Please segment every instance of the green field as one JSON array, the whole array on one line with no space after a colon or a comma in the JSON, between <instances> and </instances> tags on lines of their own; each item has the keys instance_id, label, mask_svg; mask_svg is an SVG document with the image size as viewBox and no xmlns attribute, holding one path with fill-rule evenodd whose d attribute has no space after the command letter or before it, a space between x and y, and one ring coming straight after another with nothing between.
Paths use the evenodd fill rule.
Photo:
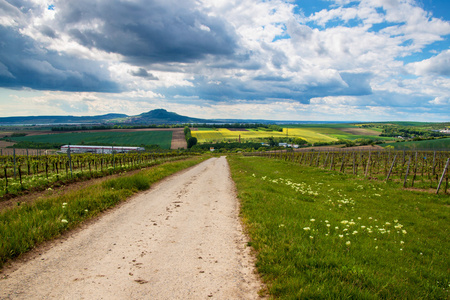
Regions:
<instances>
[{"instance_id":1,"label":"green field","mask_svg":"<svg viewBox=\"0 0 450 300\"><path fill-rule=\"evenodd\" d=\"M231 156L229 160L233 179L236 183L241 205L241 215L250 235L250 245L256 250L258 271L267 285L269 294L277 299L449 299L450 244L449 233L450 198L448 194L438 195L401 189L395 184L376 181L366 181L354 176L317 168L313 168L286 161L255 157Z\"/></svg>"},{"instance_id":2,"label":"green field","mask_svg":"<svg viewBox=\"0 0 450 300\"><path fill-rule=\"evenodd\" d=\"M402 142L385 144L381 144L382 147L391 146L395 148L393 149L400 150L404 150L402 149L409 150L449 150L450 148L450 138L443 138L445 139L440 139L428 140L418 141Z\"/></svg>"},{"instance_id":3,"label":"green field","mask_svg":"<svg viewBox=\"0 0 450 300\"><path fill-rule=\"evenodd\" d=\"M36 135L14 138L14 140L18 142L23 141L28 141L38 143L53 143L70 144L74 145L78 144L93 145L119 145L123 146L158 145L164 149L170 149L172 137L172 131L145 131L125 132L106 131L102 132L92 132L70 133L64 133L41 135Z\"/></svg>"}]
</instances>

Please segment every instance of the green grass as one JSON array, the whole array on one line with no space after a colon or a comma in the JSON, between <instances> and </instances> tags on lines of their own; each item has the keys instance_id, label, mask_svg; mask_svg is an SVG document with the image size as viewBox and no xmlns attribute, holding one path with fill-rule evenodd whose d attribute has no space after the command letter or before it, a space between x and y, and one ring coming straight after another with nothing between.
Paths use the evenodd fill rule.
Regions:
<instances>
[{"instance_id":1,"label":"green grass","mask_svg":"<svg viewBox=\"0 0 450 300\"><path fill-rule=\"evenodd\" d=\"M450 148L450 138L442 138L444 139L425 140L421 141L417 141L403 142L395 143L381 144L382 147L391 146L395 148L393 149L402 150L404 149L409 150L449 150Z\"/></svg>"},{"instance_id":2,"label":"green grass","mask_svg":"<svg viewBox=\"0 0 450 300\"><path fill-rule=\"evenodd\" d=\"M142 145L158 145L164 149L170 149L172 136L172 131L150 131L128 132L121 132L106 131L102 132L92 132L70 133L65 133L42 135L37 135L13 138L16 141L29 141L39 143L57 143L70 144L74 145L83 143L87 145L107 144L112 145L135 145L133 146Z\"/></svg>"},{"instance_id":3,"label":"green grass","mask_svg":"<svg viewBox=\"0 0 450 300\"><path fill-rule=\"evenodd\" d=\"M143 170L136 174L130 176L125 173L120 177L108 180L101 183L60 196L47 197L30 204L25 204L0 212L0 267L8 260L28 251L43 241L49 240L72 228L76 227L82 222L117 204L133 194L139 191L148 189L152 183L156 182L176 172L194 165L206 159L205 157L197 157L192 159L164 164L153 168Z\"/></svg>"},{"instance_id":4,"label":"green grass","mask_svg":"<svg viewBox=\"0 0 450 300\"><path fill-rule=\"evenodd\" d=\"M393 184L362 180L350 175L308 167L285 161L254 157L228 157L241 202L241 215L251 238L250 244L257 251L257 268L268 287L268 292L276 299L449 299L450 242L449 235L450 196L401 190Z\"/></svg>"}]
</instances>

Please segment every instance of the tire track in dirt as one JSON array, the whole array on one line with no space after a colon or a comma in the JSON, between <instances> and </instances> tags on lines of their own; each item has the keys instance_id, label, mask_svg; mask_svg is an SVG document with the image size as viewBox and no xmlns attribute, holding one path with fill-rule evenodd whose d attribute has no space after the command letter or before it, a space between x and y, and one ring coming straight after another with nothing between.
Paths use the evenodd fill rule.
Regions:
<instances>
[{"instance_id":1,"label":"tire track in dirt","mask_svg":"<svg viewBox=\"0 0 450 300\"><path fill-rule=\"evenodd\" d=\"M257 299L261 285L254 271L254 262L238 217L239 208L226 159L222 157L211 159L161 182L145 192L132 198L119 208L108 213L93 224L62 241L56 241L53 247L35 258L12 268L0 282L0 299L194 299Z\"/></svg>"}]
</instances>

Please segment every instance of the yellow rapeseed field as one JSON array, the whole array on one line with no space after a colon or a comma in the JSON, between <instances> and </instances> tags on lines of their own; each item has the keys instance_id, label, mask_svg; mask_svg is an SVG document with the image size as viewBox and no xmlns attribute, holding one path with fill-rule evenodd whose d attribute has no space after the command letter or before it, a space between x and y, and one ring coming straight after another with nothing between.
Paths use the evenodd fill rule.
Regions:
<instances>
[{"instance_id":1,"label":"yellow rapeseed field","mask_svg":"<svg viewBox=\"0 0 450 300\"><path fill-rule=\"evenodd\" d=\"M248 140L246 141L264 139L271 137L277 138L282 137L300 137L311 143L322 142L330 142L335 141L338 139L315 131L315 128L283 128L283 132L271 132L254 130L240 131L233 131L226 129L222 129L202 131L191 131L192 137L196 137L199 143L210 143L224 141L238 141L240 135L241 141Z\"/></svg>"}]
</instances>

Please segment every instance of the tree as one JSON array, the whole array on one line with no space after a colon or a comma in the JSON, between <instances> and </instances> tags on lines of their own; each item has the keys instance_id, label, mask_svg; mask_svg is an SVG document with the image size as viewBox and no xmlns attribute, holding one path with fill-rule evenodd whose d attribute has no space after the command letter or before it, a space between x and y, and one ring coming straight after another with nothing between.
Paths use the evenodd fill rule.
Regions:
<instances>
[{"instance_id":1,"label":"tree","mask_svg":"<svg viewBox=\"0 0 450 300\"><path fill-rule=\"evenodd\" d=\"M190 137L187 141L187 148L189 149L193 146L197 144L197 138L195 137Z\"/></svg>"}]
</instances>

